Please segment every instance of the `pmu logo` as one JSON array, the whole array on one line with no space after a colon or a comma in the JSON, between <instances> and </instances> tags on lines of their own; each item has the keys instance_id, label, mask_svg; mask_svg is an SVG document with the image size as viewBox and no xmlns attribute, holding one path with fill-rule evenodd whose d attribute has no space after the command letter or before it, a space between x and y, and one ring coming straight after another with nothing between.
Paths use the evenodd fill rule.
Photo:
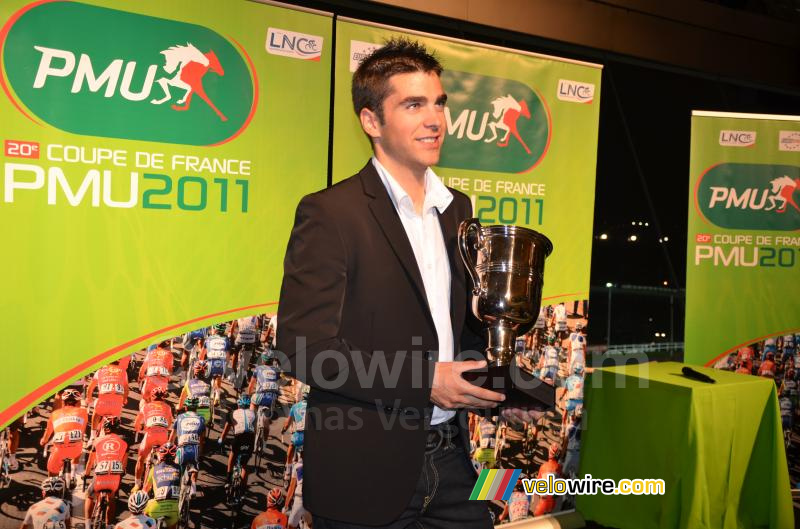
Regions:
<instances>
[{"instance_id":1,"label":"pmu logo","mask_svg":"<svg viewBox=\"0 0 800 529\"><path fill-rule=\"evenodd\" d=\"M727 229L768 230L777 230L786 231L800 229L800 167L796 166L764 164L723 163L710 168L699 178L695 191L695 205L698 211L713 224Z\"/></svg>"},{"instance_id":2,"label":"pmu logo","mask_svg":"<svg viewBox=\"0 0 800 529\"><path fill-rule=\"evenodd\" d=\"M471 73L446 70L442 75L442 83L448 95L448 103L445 112L447 138L443 145L439 166L472 170L515 173L527 172L539 164L546 154L550 142L551 120L549 110L544 100L530 87L517 81Z\"/></svg>"},{"instance_id":3,"label":"pmu logo","mask_svg":"<svg viewBox=\"0 0 800 529\"><path fill-rule=\"evenodd\" d=\"M722 146L737 147L751 147L755 145L756 139L756 131L751 131L720 130L719 143Z\"/></svg>"},{"instance_id":4,"label":"pmu logo","mask_svg":"<svg viewBox=\"0 0 800 529\"><path fill-rule=\"evenodd\" d=\"M241 46L202 26L78 3L57 0L50 2L29 4L10 17L0 32L1 59L4 76L0 80L3 89L18 111L38 124L44 123L74 134L192 145L217 145L233 139L246 128L256 107L258 95L257 83L249 57Z\"/></svg>"}]
</instances>

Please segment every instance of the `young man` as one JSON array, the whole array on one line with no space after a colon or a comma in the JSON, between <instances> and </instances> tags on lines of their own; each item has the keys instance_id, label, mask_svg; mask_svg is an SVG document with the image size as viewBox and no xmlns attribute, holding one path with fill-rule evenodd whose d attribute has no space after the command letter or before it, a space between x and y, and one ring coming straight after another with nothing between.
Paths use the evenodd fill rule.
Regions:
<instances>
[{"instance_id":1,"label":"young man","mask_svg":"<svg viewBox=\"0 0 800 529\"><path fill-rule=\"evenodd\" d=\"M457 251L458 223L473 216L468 196L446 187L431 169L438 161L446 130L445 111L446 96L440 80L441 64L418 43L394 39L362 61L351 83L354 108L375 155L358 174L335 186L301 199L284 261L277 348L287 356L289 374L311 386L304 444L304 504L313 515L314 529L364 525L401 528L415 521L425 526L431 520L461 528L490 528L491 520L485 503L467 500L476 480L467 456L466 407L490 408L502 401L504 395L468 383L460 374L467 369L485 369L485 361L460 361L468 350L470 358L480 358L486 342L465 325L470 317L466 272ZM369 491L367 497L351 492L356 489Z\"/></svg>"}]
</instances>

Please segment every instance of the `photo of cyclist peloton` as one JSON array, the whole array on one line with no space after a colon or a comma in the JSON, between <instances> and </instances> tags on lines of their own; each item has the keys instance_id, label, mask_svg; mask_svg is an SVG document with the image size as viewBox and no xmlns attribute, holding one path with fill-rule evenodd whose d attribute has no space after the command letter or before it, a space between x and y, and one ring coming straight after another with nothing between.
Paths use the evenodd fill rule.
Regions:
<instances>
[{"instance_id":1,"label":"photo of cyclist peloton","mask_svg":"<svg viewBox=\"0 0 800 529\"><path fill-rule=\"evenodd\" d=\"M800 380L800 351L797 346L800 341L800 332L775 335L746 345L718 359L713 368L772 379L776 385L790 479L794 489L800 484L800 433L798 417L798 402L800 402L800 392L797 385Z\"/></svg>"},{"instance_id":2,"label":"photo of cyclist peloton","mask_svg":"<svg viewBox=\"0 0 800 529\"><path fill-rule=\"evenodd\" d=\"M311 517L302 505L305 411L309 387L281 372L274 349L278 315L261 314L220 323L159 342L113 361L63 388L1 431L0 528L67 528L101 529L257 527L268 525L288 528L311 527ZM524 414L486 420L471 415L472 460L477 473L484 468L521 468L524 476L575 476L578 467L586 351L587 301L542 307L534 329L516 342L518 364L557 387L557 409L535 419ZM508 503L489 502L497 524L570 508L573 498L530 497L517 490Z\"/></svg>"}]
</instances>

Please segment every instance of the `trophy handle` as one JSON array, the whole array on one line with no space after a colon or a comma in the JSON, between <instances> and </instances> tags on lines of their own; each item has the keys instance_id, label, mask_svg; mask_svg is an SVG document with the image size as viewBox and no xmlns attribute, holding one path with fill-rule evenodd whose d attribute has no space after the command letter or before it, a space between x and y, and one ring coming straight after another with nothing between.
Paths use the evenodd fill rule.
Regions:
<instances>
[{"instance_id":1,"label":"trophy handle","mask_svg":"<svg viewBox=\"0 0 800 529\"><path fill-rule=\"evenodd\" d=\"M458 233L459 249L467 270L473 282L473 295L480 295L481 290L479 277L475 269L475 263L469 248L468 241L470 233L474 231L476 240L475 249L479 249L482 245L481 224L477 218L471 218L461 222L458 229Z\"/></svg>"}]
</instances>

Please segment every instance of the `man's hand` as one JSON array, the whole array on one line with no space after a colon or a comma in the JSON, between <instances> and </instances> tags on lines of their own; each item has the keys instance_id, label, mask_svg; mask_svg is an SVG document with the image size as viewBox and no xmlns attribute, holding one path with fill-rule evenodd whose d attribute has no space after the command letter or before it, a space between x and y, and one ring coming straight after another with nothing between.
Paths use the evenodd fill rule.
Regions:
<instances>
[{"instance_id":1,"label":"man's hand","mask_svg":"<svg viewBox=\"0 0 800 529\"><path fill-rule=\"evenodd\" d=\"M430 399L435 404L441 408L445 409L466 408L494 408L505 399L505 395L472 384L464 379L461 375L464 371L486 368L487 364L486 360L478 361L437 362L434 369L434 376Z\"/></svg>"}]
</instances>

